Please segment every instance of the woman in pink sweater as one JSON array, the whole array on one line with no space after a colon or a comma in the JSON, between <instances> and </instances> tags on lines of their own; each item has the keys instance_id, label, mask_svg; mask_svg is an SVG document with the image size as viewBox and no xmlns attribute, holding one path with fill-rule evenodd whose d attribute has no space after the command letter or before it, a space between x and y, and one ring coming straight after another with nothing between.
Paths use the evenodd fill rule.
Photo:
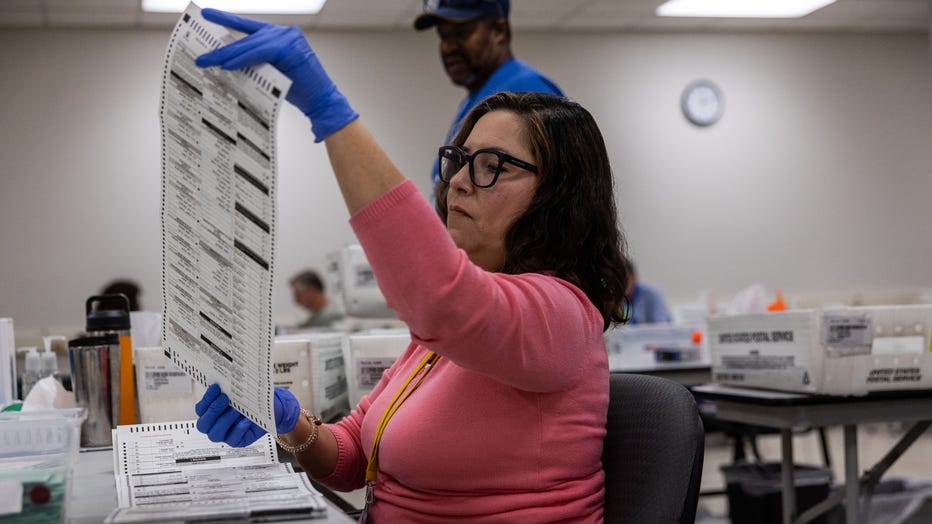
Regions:
<instances>
[{"instance_id":1,"label":"woman in pink sweater","mask_svg":"<svg viewBox=\"0 0 932 524\"><path fill-rule=\"evenodd\" d=\"M620 319L627 277L622 260L623 240L617 227L612 175L602 137L591 115L578 104L554 96L528 93L493 95L473 109L452 145L440 149L441 174L436 211L391 163L331 81L297 28L283 28L204 8L204 18L249 34L245 38L198 58L198 66L234 69L269 61L294 81L287 98L309 116L317 141L324 141L355 230L389 304L410 329L412 343L350 415L335 424L324 424L301 408L287 390L275 389L276 425L279 443L294 455L310 476L340 491L368 487L370 500L360 520L372 522L602 522L603 473L600 461L608 400L608 365L602 330ZM197 406L198 428L217 441L246 446L264 431L234 410L217 386L211 386Z\"/></svg>"}]
</instances>

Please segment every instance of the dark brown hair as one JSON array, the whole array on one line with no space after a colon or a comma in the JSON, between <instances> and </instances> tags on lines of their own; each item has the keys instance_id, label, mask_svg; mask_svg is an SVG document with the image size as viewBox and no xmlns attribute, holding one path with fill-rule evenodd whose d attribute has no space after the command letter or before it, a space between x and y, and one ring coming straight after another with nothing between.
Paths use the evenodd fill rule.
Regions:
<instances>
[{"instance_id":1,"label":"dark brown hair","mask_svg":"<svg viewBox=\"0 0 932 524\"><path fill-rule=\"evenodd\" d=\"M293 285L298 284L308 288L312 288L320 292L325 292L325 286L323 281L317 272L308 269L302 271L295 275L290 279L289 283Z\"/></svg>"},{"instance_id":2,"label":"dark brown hair","mask_svg":"<svg viewBox=\"0 0 932 524\"><path fill-rule=\"evenodd\" d=\"M123 294L127 298L130 311L140 311L140 305L139 295L141 294L141 287L136 282L126 279L111 281L101 291L102 294ZM122 310L125 306L122 300L111 298L100 299L96 305L96 310Z\"/></svg>"},{"instance_id":3,"label":"dark brown hair","mask_svg":"<svg viewBox=\"0 0 932 524\"><path fill-rule=\"evenodd\" d=\"M625 242L618 225L614 194L614 181L603 138L591 114L579 104L558 96L539 93L500 93L484 99L468 114L453 144L462 147L478 120L487 113L494 111L510 111L523 120L539 178L537 190L526 212L515 221L506 233L503 273L549 272L578 286L603 315L605 330L613 323L625 322L624 306L628 275L624 261ZM436 190L437 208L445 223L447 217L446 196L449 185L441 181Z\"/></svg>"}]
</instances>

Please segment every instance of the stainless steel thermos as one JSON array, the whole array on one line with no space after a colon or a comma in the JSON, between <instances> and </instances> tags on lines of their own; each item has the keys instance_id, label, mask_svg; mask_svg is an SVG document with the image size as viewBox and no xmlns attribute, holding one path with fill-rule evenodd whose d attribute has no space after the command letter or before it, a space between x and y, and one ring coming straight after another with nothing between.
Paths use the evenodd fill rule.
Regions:
<instances>
[{"instance_id":1,"label":"stainless steel thermos","mask_svg":"<svg viewBox=\"0 0 932 524\"><path fill-rule=\"evenodd\" d=\"M129 302L126 296L121 294L91 296L86 302L86 334L69 342L69 355L71 364L73 388L77 403L87 409L87 417L82 427L81 446L87 447L112 445L111 430L118 425L138 423L137 406L130 326Z\"/></svg>"}]
</instances>

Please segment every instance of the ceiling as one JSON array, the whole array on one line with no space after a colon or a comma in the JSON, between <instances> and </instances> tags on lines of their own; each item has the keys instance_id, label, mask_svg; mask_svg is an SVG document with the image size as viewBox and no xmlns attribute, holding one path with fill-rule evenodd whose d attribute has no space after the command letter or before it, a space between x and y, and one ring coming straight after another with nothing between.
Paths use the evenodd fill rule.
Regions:
<instances>
[{"instance_id":1,"label":"ceiling","mask_svg":"<svg viewBox=\"0 0 932 524\"><path fill-rule=\"evenodd\" d=\"M653 11L664 0L513 0L511 22L515 30L580 32L593 31L813 31L928 32L930 27L930 0L841 0L801 19L681 19L655 17ZM122 29L145 28L171 28L179 18L177 14L142 13L140 0L0 0L0 28L99 28ZM275 23L296 24L308 29L326 29L411 30L413 19L421 12L422 0L329 0L319 15L262 17Z\"/></svg>"}]
</instances>

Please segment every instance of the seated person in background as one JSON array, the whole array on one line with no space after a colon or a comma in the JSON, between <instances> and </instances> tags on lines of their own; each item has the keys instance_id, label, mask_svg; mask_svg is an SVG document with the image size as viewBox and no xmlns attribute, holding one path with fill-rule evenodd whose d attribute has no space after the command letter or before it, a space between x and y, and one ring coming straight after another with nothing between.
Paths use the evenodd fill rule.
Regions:
<instances>
[{"instance_id":1,"label":"seated person in background","mask_svg":"<svg viewBox=\"0 0 932 524\"><path fill-rule=\"evenodd\" d=\"M318 274L312 270L305 270L292 277L290 281L294 302L305 309L310 313L310 317L296 327L301 328L329 327L335 322L343 318L344 314L331 301L326 293L324 283Z\"/></svg>"},{"instance_id":2,"label":"seated person in background","mask_svg":"<svg viewBox=\"0 0 932 524\"><path fill-rule=\"evenodd\" d=\"M629 278L627 296L629 316L628 323L632 325L637 324L664 323L672 323L672 318L661 292L655 287L642 283L637 280L636 268L630 259L625 259Z\"/></svg>"},{"instance_id":3,"label":"seated person in background","mask_svg":"<svg viewBox=\"0 0 932 524\"><path fill-rule=\"evenodd\" d=\"M411 344L346 418L327 425L301 407L288 390L275 388L275 428L279 444L293 455L309 476L336 490L368 489L362 521L382 523L421 522L603 522L604 479L601 458L609 397L609 371L603 331L620 320L627 280L613 191L613 178L603 138L591 114L574 101L541 93L501 93L490 96L469 113L452 145L439 148L440 172L436 210L396 168L334 85L298 28L285 28L204 8L205 19L248 34L244 38L197 58L198 66L237 69L268 61L294 81L286 98L309 117L315 140L324 142L355 231L386 299L410 329ZM214 440L241 447L257 440L265 431L234 409L215 383L197 404L197 428Z\"/></svg>"},{"instance_id":4,"label":"seated person in background","mask_svg":"<svg viewBox=\"0 0 932 524\"><path fill-rule=\"evenodd\" d=\"M139 296L141 292L140 286L132 280L124 279L112 281L101 290L101 294L122 294L126 296L129 302L129 311L140 311L140 303ZM114 309L118 310L123 309L124 305L121 301L111 300L103 300L98 302L97 309L102 310L107 310Z\"/></svg>"}]
</instances>

